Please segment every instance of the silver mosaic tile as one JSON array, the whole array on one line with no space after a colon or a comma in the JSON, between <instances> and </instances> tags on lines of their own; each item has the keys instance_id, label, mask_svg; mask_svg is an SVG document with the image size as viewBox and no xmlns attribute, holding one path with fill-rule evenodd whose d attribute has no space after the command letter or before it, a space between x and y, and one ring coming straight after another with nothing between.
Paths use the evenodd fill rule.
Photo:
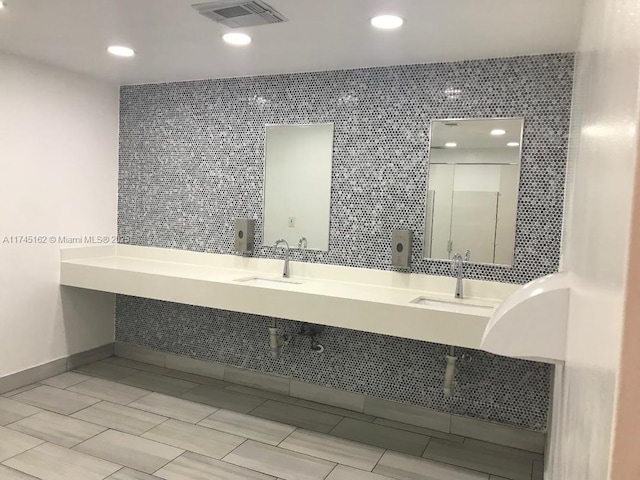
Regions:
<instances>
[{"instance_id":1,"label":"silver mosaic tile","mask_svg":"<svg viewBox=\"0 0 640 480\"><path fill-rule=\"evenodd\" d=\"M202 360L218 362L259 371L284 375L304 381L409 404L422 406L441 411L480 418L536 430L545 429L550 387L550 367L544 364L508 358L470 349L458 349L459 356L466 352L472 361L460 363L457 378L458 385L455 397L448 399L443 396L443 382L447 347L436 344L327 326L319 339L325 349L321 354L311 351L309 337L299 336L301 322L278 320L278 327L293 338L277 361L271 357L268 342L268 329L272 318L119 295L116 308L116 339L120 341Z\"/></svg>"},{"instance_id":2,"label":"silver mosaic tile","mask_svg":"<svg viewBox=\"0 0 640 480\"><path fill-rule=\"evenodd\" d=\"M329 252L293 251L293 259L368 268L391 269L389 244L393 228L415 230L412 272L450 275L448 262L420 260L424 226L430 119L442 118L525 117L522 166L514 264L512 268L469 264L466 273L469 277L520 284L558 270L565 175L573 74L573 54L546 55L432 64L130 86L121 88L118 234L133 244L233 254L234 218L241 217L256 218L256 245L262 242L262 190L265 123L335 123L330 242ZM273 257L272 247L257 248L254 256ZM461 91L455 96L445 92L453 88Z\"/></svg>"},{"instance_id":3,"label":"silver mosaic tile","mask_svg":"<svg viewBox=\"0 0 640 480\"><path fill-rule=\"evenodd\" d=\"M519 203L513 268L468 264L467 277L520 284L557 270L559 261L566 157L572 94L573 58L572 53L365 69L129 86L121 88L118 235L131 244L233 254L234 218L256 218L256 245L261 243L264 124L273 123L335 123L329 252L292 251L293 260L391 270L389 246L392 229L401 228L415 230L412 273L450 275L449 263L421 259L425 188L427 184L430 119L439 118L525 117ZM459 396L449 404L438 397L442 347L381 336L329 329L324 335L335 336L337 344L321 365L309 365L308 352L285 356L288 364L280 367L295 377L350 390L369 389L369 394L536 429L544 428L549 390L549 367L475 352L476 363L463 374ZM254 320L248 316L122 297L118 299L118 340L261 370L269 367L242 355L246 351L256 354L264 345L261 333L247 339L242 335ZM235 318L219 325L221 332L189 320L189 328L172 324L192 317ZM378 354L388 351L412 352L394 364ZM253 255L273 258L273 248L260 246ZM354 342L361 349L358 355L340 352ZM167 338L178 333L185 338Z\"/></svg>"}]
</instances>

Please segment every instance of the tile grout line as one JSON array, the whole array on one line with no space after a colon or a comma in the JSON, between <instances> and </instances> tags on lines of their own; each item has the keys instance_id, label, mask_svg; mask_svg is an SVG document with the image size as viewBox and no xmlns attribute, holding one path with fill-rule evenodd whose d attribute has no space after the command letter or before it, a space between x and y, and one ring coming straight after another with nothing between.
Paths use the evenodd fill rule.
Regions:
<instances>
[{"instance_id":1,"label":"tile grout line","mask_svg":"<svg viewBox=\"0 0 640 480\"><path fill-rule=\"evenodd\" d=\"M86 442L93 439L98 436L102 434L111 430L118 432L120 431L113 429L109 427L105 427L100 425L98 426L102 427L106 429L102 431L83 440L72 447L69 448L69 450L73 450L95 458L100 458L89 454L76 450L77 447ZM98 424L93 424L96 425ZM116 462L111 462L114 463Z\"/></svg>"},{"instance_id":2,"label":"tile grout line","mask_svg":"<svg viewBox=\"0 0 640 480\"><path fill-rule=\"evenodd\" d=\"M342 464L336 463L334 467L328 472L328 474L323 477L323 480L325 480L337 469L339 465L343 465Z\"/></svg>"},{"instance_id":3,"label":"tile grout line","mask_svg":"<svg viewBox=\"0 0 640 480\"><path fill-rule=\"evenodd\" d=\"M13 422L4 425L0 425L0 427L9 428L10 426L15 424L23 420L27 419L44 412L47 412L47 410L40 409L40 411L26 416L19 419ZM15 401L24 405L32 406L31 405L21 402ZM35 407L31 406L34 408L38 408L39 407Z\"/></svg>"},{"instance_id":4,"label":"tile grout line","mask_svg":"<svg viewBox=\"0 0 640 480\"><path fill-rule=\"evenodd\" d=\"M380 463L380 462L384 456L389 450L384 448L382 454L375 464L371 471L373 474L375 469L376 468L377 468Z\"/></svg>"},{"instance_id":5,"label":"tile grout line","mask_svg":"<svg viewBox=\"0 0 640 480\"><path fill-rule=\"evenodd\" d=\"M100 362L106 361L110 363L110 359L121 359L128 360L139 363L177 372L182 373L192 374L192 373L186 370L179 370L171 369L166 367L166 358L171 355L175 355L189 359L197 360L202 362L206 360L203 360L179 354L160 352L162 351L152 350L157 354L163 355L165 358L165 366L161 367L155 364L151 363L147 363L143 361L121 356L115 354L110 357L97 361ZM457 415L453 413L452 414L450 410L445 412L441 412L424 407L418 407L419 408L423 408L433 412L446 414L449 418L449 427L446 431L433 428L433 429L441 432L445 434L451 434L451 418ZM238 369L243 369L243 367L234 365L215 362L222 366L223 368L227 366ZM145 370L141 370L138 366L130 366L126 368L135 369L147 373L152 373ZM302 400L307 400L305 399L291 396L289 392L288 396L296 400L295 404ZM219 379L216 377L208 377L205 375L199 375L202 377L211 379L215 380L219 380L226 381L223 379ZM366 397L368 397L368 395L364 393L354 392L348 391L350 390L345 390L346 392L357 393ZM248 385L243 384L231 383L231 385L248 386L251 388L257 388L255 387L251 387ZM360 413L364 415L368 415L363 408L363 412L355 411L354 409L354 413ZM296 378L291 378L284 376L289 379L289 386L292 380L300 380ZM183 379L178 376L164 375L172 378ZM148 349L148 347L138 345L134 346L143 349ZM266 375L270 374L267 372L261 372L256 370L255 372L259 373ZM395 400L388 400L388 401L401 404L403 403ZM377 417L374 415L369 415L375 417L371 422L375 422L375 418L384 418L382 417ZM522 429L522 427L510 426L517 429ZM426 428L429 429L428 427L423 427L417 424L416 427ZM529 430L532 432L541 433L534 430ZM278 392L273 393L278 393L286 396L285 394ZM202 385L206 385L206 383L199 383ZM291 392L291 386L288 391ZM198 376L195 372L193 375ZM396 421L392 419L386 419L394 421ZM510 427L509 425L505 425L506 427ZM200 382L195 381L196 384ZM164 374L155 374L158 375L162 375ZM121 383L119 379L117 381ZM333 406L332 404L327 406ZM335 408L341 408L340 406ZM318 411L324 411L323 409ZM244 394L247 395L252 395L250 394ZM282 375L277 375L280 377ZM308 407L314 409L313 407Z\"/></svg>"},{"instance_id":6,"label":"tile grout line","mask_svg":"<svg viewBox=\"0 0 640 480\"><path fill-rule=\"evenodd\" d=\"M6 462L17 457L21 455L37 448L46 443L51 443L44 440L42 440L36 437L31 437L30 435L30 437L40 441L42 442L30 448L10 457L6 459L1 462L0 463L1 464L6 466L10 468L14 468L7 465L6 464ZM22 470L16 469L14 469L20 471L22 472ZM22 432L17 432L20 433Z\"/></svg>"},{"instance_id":7,"label":"tile grout line","mask_svg":"<svg viewBox=\"0 0 640 480\"><path fill-rule=\"evenodd\" d=\"M422 451L420 458L424 458L423 456L426 452L431 442L432 438L433 437L429 436L426 444L424 449Z\"/></svg>"},{"instance_id":8,"label":"tile grout line","mask_svg":"<svg viewBox=\"0 0 640 480\"><path fill-rule=\"evenodd\" d=\"M244 441L230 451L221 458L219 460L224 462L227 463L232 464L229 462L225 461L226 456L227 457L236 450L250 440L247 437Z\"/></svg>"},{"instance_id":9,"label":"tile grout line","mask_svg":"<svg viewBox=\"0 0 640 480\"><path fill-rule=\"evenodd\" d=\"M179 449L184 451L178 455L167 462L151 474L155 476L155 472L156 473L161 470L174 461L180 457L181 457L187 453L187 452L192 453L196 453L183 449ZM178 447L173 447L176 448ZM147 472L142 472L145 473Z\"/></svg>"},{"instance_id":10,"label":"tile grout line","mask_svg":"<svg viewBox=\"0 0 640 480\"><path fill-rule=\"evenodd\" d=\"M275 446L279 448L281 444L285 441L292 435L297 431L298 431L299 427L295 427L294 425L294 430L285 437L284 439L279 442L279 443Z\"/></svg>"},{"instance_id":11,"label":"tile grout line","mask_svg":"<svg viewBox=\"0 0 640 480\"><path fill-rule=\"evenodd\" d=\"M270 400L270 399L249 394L245 394L243 395L259 398L263 401L258 405L254 408L245 414L258 418L263 418L257 416L253 414L253 412L265 403ZM331 428L332 429L328 432L321 432L319 433L323 433L334 436L332 433L337 427L346 417L340 416L341 417L337 424ZM165 395L172 396L175 398L181 398L181 396L185 394L200 385L206 385L204 384L200 384L195 387L194 387L186 392L183 393L178 396L165 394ZM427 435L423 435L427 437L428 437L427 446L426 444L425 448L422 453L424 454L424 453L427 449L432 439L432 437ZM296 431L298 427L294 426L296 425L290 425L297 428L296 429L296 430L292 431L286 438L277 445L277 447L292 434ZM407 430L399 429L392 427L388 426L388 427L401 432L407 432L414 433ZM317 412L327 413L322 410L318 410L312 407L300 407L303 408L309 408L310 410L319 411ZM161 393L163 392L150 391L149 395L144 395L146 396L150 395L152 393ZM203 405L207 405L208 404L203 404L200 402L195 402L193 403L198 403ZM375 417L373 421L374 423L376 419L381 417ZM166 377L166 375L157 374L157 375ZM416 458L424 458L421 456L416 456ZM221 430L211 429L214 430L219 431ZM297 402L301 399L299 399L295 402ZM365 442L363 445L367 445ZM175 378L173 377L167 377L170 378ZM206 428L211 428L209 427L203 427ZM227 432L221 432L224 433L229 433ZM216 408L220 408L218 407L213 407ZM335 437L338 438L342 438L340 437ZM363 443L361 442L356 442L359 443ZM117 382L115 383L119 383L121 382ZM131 407L129 408L133 408L135 407ZM370 423L372 422L368 422L366 423ZM112 381L114 380L109 380ZM145 397L140 397L143 398ZM283 402L278 402L281 403ZM296 404L291 404L294 405ZM288 424L283 424L286 425ZM156 427L151 427L154 428ZM442 432L445 433L447 432ZM481 472L484 473L486 472Z\"/></svg>"},{"instance_id":12,"label":"tile grout line","mask_svg":"<svg viewBox=\"0 0 640 480\"><path fill-rule=\"evenodd\" d=\"M165 417L161 415L159 415L165 418L165 420L158 424L153 426L150 428L141 433L136 435L137 436L142 438L146 438L143 435L154 429L163 425L169 421L170 420L177 420L170 417ZM189 423L190 425L194 425L188 422L184 422L185 423ZM152 413L150 412L145 412L148 413ZM122 432L125 433L127 432Z\"/></svg>"},{"instance_id":13,"label":"tile grout line","mask_svg":"<svg viewBox=\"0 0 640 480\"><path fill-rule=\"evenodd\" d=\"M6 425L5 427L7 427L24 419L29 418L43 411L52 412L59 415L69 418L74 418L72 419L81 420L71 416L74 414L80 412L98 404L104 402L110 403L109 401L95 397L93 397L90 395L86 395L85 396L99 400L99 401L94 404L80 409L67 415L58 413L59 412L54 412L45 408L37 407L35 408L40 408L41 411L25 417L16 421ZM45 440L40 443L32 448L10 458L5 460L5 461L10 459L34 448L36 448L44 443L47 443L71 450L77 451L76 448L81 445L85 442L88 441L104 432L109 430L118 431L118 430L114 428L106 427L104 425L94 424L93 422L87 421L87 422L103 428L106 429L78 443L72 447L65 447L56 444L52 442L49 442ZM152 391L148 391L148 393L137 399L133 400L124 406L131 408L140 412L152 413L154 412L147 412L144 410L138 409L134 407L128 407L130 404L140 400L154 393L162 394L162 392ZM301 428L294 425L289 425L295 428L285 437L285 438L276 445L275 448L281 448L288 451L290 450L280 447L280 446L285 440L289 438L292 434ZM256 418L262 418L250 414L269 400L269 399L263 397L259 397L254 395L247 395L252 396L257 398L261 398L263 401L257 406L248 412L247 414ZM131 436L137 436L143 438L145 438L141 436L156 427L161 425L165 423L173 417L165 417L165 420L158 424L151 427L145 431L136 435ZM340 419L331 429L329 432L319 432L331 436L335 436L330 432L333 432L341 422L345 420L346 417L338 415ZM231 463L225 461L224 458L225 458L234 451L245 443L250 439L244 438L241 444L240 444L224 456L221 460L226 462L224 463ZM192 390L192 389L205 384L199 384L194 387L179 395L171 394L164 394L177 399L182 399L180 395L182 395L187 392ZM384 455L390 450L386 449L383 449L382 453L371 471L373 471L379 464ZM194 403L202 405L206 405L212 408L216 408L217 409L212 414L220 410L225 410L213 406L190 400L183 399L183 400L190 401ZM428 437L427 445L423 451L423 455L431 444L432 437L427 435L423 435ZM72 385L66 388L55 387L48 385L51 388L55 388L58 390L65 391L74 386ZM200 425L197 425L205 428L228 434L233 435L228 432L224 432L209 427L205 427ZM533 476L533 466L535 462L535 459L531 459L531 476ZM481 472L477 470L468 469L468 470L475 471L479 473L483 473L487 475L492 475L491 473L485 472ZM308 408L315 411L322 412L322 410L318 410L311 407L300 407L303 408ZM408 432L402 429L397 429L393 427L387 427L402 432ZM309 455L301 454L313 458L317 458L322 460L326 460L319 457L314 457L313 455ZM103 380L116 383L121 383L110 379L105 379ZM20 400L13 400L27 405L27 403ZM175 378L164 375L158 374L159 376L163 376L167 378ZM165 467L169 463L177 458L176 456L175 458L165 464ZM467 437L464 437L462 443L465 443ZM165 444L176 448L180 448L170 444ZM100 458L94 456L82 453L94 458ZM74 385L77 385L89 380L88 379ZM94 378L104 378L102 377L95 377L92 375L88 375ZM332 462L338 465L343 465L338 462ZM363 445L367 445L366 443L356 442ZM184 452L188 452L189 450L180 449ZM274 447L273 445L267 444L263 445ZM263 442L255 440L258 443L263 444ZM189 422L184 422L191 425L195 425ZM422 458L424 457L418 456L414 456L417 458ZM283 425L288 425L284 423L277 422ZM33 388L40 386L41 385L35 385ZM381 417L375 417L373 421L375 422L375 418L376 419ZM235 436L242 438L239 434ZM38 440L41 440L36 437L32 437ZM439 462L439 463L448 464L445 462ZM332 471L337 467L335 465ZM138 387L132 386L135 388L140 388ZM208 416L204 418L206 418L211 415L206 415ZM76 393L75 391L70 393ZM85 394L77 394L79 395L83 395ZM335 438L341 438L340 436ZM207 457L209 455L203 455ZM213 456L208 458L214 458ZM116 464L118 463L112 462L112 463ZM464 468L463 466L458 468ZM10 397L4 397L7 398L12 398ZM163 442L157 442L160 443L165 443ZM81 421L86 421L85 419ZM126 431L122 433L127 433ZM181 453L178 457L182 455ZM330 471L329 475L332 473ZM163 415L159 415L163 417ZM123 404L116 404L119 405Z\"/></svg>"}]
</instances>

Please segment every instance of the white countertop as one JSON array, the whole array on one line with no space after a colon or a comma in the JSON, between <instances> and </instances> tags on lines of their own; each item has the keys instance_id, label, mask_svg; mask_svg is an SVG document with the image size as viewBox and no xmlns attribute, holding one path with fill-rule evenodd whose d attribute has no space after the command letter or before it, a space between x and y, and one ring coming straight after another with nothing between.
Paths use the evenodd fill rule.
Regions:
<instances>
[{"instance_id":1,"label":"white countertop","mask_svg":"<svg viewBox=\"0 0 640 480\"><path fill-rule=\"evenodd\" d=\"M290 264L291 280L299 283L269 283L265 286L251 285L240 280L254 277L278 280L282 278L283 261L126 245L69 248L61 251L61 285L97 290L174 302L295 320L472 348L479 348L484 331L494 309L478 307L473 304L495 307L520 286L516 285L464 280L466 299L457 302L453 297L456 280L452 278L296 262ZM444 302L419 305L410 302L420 296Z\"/></svg>"}]
</instances>

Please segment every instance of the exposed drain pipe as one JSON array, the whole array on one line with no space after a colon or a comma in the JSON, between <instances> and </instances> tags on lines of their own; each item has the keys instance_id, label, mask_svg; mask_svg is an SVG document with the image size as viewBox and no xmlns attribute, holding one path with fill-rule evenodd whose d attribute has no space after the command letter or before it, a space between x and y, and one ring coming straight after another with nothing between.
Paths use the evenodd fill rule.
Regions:
<instances>
[{"instance_id":1,"label":"exposed drain pipe","mask_svg":"<svg viewBox=\"0 0 640 480\"><path fill-rule=\"evenodd\" d=\"M446 369L445 371L444 386L443 390L445 398L449 398L453 395L455 387L455 377L456 363L458 359L455 355L455 346L450 346L449 354L445 356L447 361Z\"/></svg>"},{"instance_id":2,"label":"exposed drain pipe","mask_svg":"<svg viewBox=\"0 0 640 480\"><path fill-rule=\"evenodd\" d=\"M281 354L284 347L287 343L289 339L289 335L285 334L283 335L279 335L275 318L273 318L271 326L269 329L269 341L271 354L272 358L277 359L279 358Z\"/></svg>"}]
</instances>

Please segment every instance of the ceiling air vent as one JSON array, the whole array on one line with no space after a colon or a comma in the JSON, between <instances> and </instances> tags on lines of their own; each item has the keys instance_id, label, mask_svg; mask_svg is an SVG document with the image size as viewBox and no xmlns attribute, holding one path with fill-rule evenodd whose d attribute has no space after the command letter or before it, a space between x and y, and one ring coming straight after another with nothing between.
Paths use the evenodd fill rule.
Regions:
<instances>
[{"instance_id":1,"label":"ceiling air vent","mask_svg":"<svg viewBox=\"0 0 640 480\"><path fill-rule=\"evenodd\" d=\"M219 0L217 1L193 5L193 7L202 15L214 21L232 28L248 27L278 23L288 21L285 17L264 2L257 0L252 1L242 0Z\"/></svg>"}]
</instances>

